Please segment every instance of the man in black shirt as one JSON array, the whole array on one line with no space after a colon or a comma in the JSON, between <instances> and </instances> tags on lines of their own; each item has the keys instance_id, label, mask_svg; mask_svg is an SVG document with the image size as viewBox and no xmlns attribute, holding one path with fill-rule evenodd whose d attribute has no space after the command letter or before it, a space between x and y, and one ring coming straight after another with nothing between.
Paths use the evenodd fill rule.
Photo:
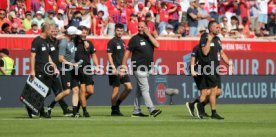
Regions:
<instances>
[{"instance_id":1,"label":"man in black shirt","mask_svg":"<svg viewBox=\"0 0 276 137\"><path fill-rule=\"evenodd\" d=\"M137 117L145 116L141 111L140 107L141 101L141 97L143 97L145 103L151 116L155 117L159 115L162 111L158 109L155 109L155 108L152 102L149 92L149 85L148 78L151 67L151 65L153 61L154 48L158 48L159 44L157 40L151 35L147 27L145 22L141 21L138 25L138 34L132 37L129 41L128 47L124 55L123 62L123 66L126 68L128 56L132 53L132 59L131 57L134 74L137 80L137 86L138 90L137 91L134 103L134 107L133 116L139 116Z\"/></svg>"},{"instance_id":2,"label":"man in black shirt","mask_svg":"<svg viewBox=\"0 0 276 137\"><path fill-rule=\"evenodd\" d=\"M132 87L129 76L128 75L120 76L118 71L120 71L118 67L122 65L122 62L125 50L125 45L123 39L122 41L122 36L124 32L124 28L123 24L116 24L115 27L115 37L110 40L107 45L107 57L110 65L109 70L112 74L109 74L109 82L110 86L113 86L112 93L111 102L112 104L111 111L112 109L111 116L123 116L123 115L120 111L119 107L121 103L128 95L132 89ZM120 84L124 84L125 88L119 98L118 99L120 88Z\"/></svg>"},{"instance_id":3,"label":"man in black shirt","mask_svg":"<svg viewBox=\"0 0 276 137\"><path fill-rule=\"evenodd\" d=\"M47 42L47 38L50 34L51 36L50 26L46 24L42 26L42 32L40 36L38 36L33 40L31 50L31 69L30 76L31 74L31 79L34 79L34 77L38 78L41 81L48 87L50 88L52 85L52 77L46 69L45 71L45 66L51 64L51 65L56 73L56 66L49 55L50 49L49 43ZM41 117L50 118L50 116L45 112L44 111L44 107L42 107L40 111L40 115ZM31 119L32 117L32 113L28 108L28 114ZM47 96L48 96L50 92L48 92Z\"/></svg>"},{"instance_id":4,"label":"man in black shirt","mask_svg":"<svg viewBox=\"0 0 276 137\"><path fill-rule=\"evenodd\" d=\"M48 42L50 47L50 51L49 55L51 56L52 60L57 66L57 68L60 68L59 57L59 50L58 43L59 45L59 40L56 39L57 33L58 33L58 29L56 25L50 25L49 30L50 28L51 34L47 39ZM61 82L60 77L59 75L54 75L53 77L52 86L53 87L51 87L56 97L62 90L63 90ZM68 109L68 105L66 103L62 98L59 102L60 105L63 111L63 114L66 116L70 116L72 115L72 111ZM50 111L48 106L48 113L50 116L51 112L51 108Z\"/></svg>"},{"instance_id":5,"label":"man in black shirt","mask_svg":"<svg viewBox=\"0 0 276 137\"><path fill-rule=\"evenodd\" d=\"M82 33L81 35L76 37L74 41L76 48L76 50L75 61L78 62L81 60L83 60L83 62L81 66L79 68L78 78L80 83L80 101L78 105L78 110L80 106L81 103L83 111L83 116L86 117L90 117L90 116L86 108L87 106L87 101L89 97L93 94L94 94L94 81L92 75L92 70L93 70L91 62L91 57L93 61L93 63L96 67L95 71L99 71L99 67L98 60L96 53L96 48L95 50L94 46L91 41L87 40L88 32L89 34L89 30L88 28L84 26L80 26L78 29L82 31Z\"/></svg>"},{"instance_id":6,"label":"man in black shirt","mask_svg":"<svg viewBox=\"0 0 276 137\"><path fill-rule=\"evenodd\" d=\"M76 48L74 43L73 40L76 36L76 35L80 35L82 32L75 27L71 26L66 30L65 34L65 38L60 41L59 44L59 61L61 65L60 72L61 70L61 79L62 83L63 91L58 94L55 99L50 105L48 108L49 113L51 110L55 105L55 104L65 97L70 94L71 88L73 93L72 95L72 99L73 113L72 117L77 117L81 116L77 113L77 107L79 100L79 84L76 82L79 81L76 73L75 73L79 66L81 62L76 62L75 60L75 56Z\"/></svg>"},{"instance_id":7,"label":"man in black shirt","mask_svg":"<svg viewBox=\"0 0 276 137\"><path fill-rule=\"evenodd\" d=\"M202 34L199 45L201 50L199 50L200 52L198 58L199 65L201 65L202 71L202 77L199 89L206 89L210 90L210 94L209 99L212 112L211 118L214 119L224 119L224 118L218 115L216 111L216 100L217 96L220 92L219 87L221 83L220 77L219 70L217 69L219 66L220 57L222 57L225 63L230 66L232 65L225 53L223 51L221 47L221 41L217 35L219 32L220 27L219 26L215 21L211 21L210 23L209 21L208 28L210 33L206 33ZM195 103L198 118L203 118L203 111L204 102L206 98L206 95L201 95L199 99L199 103Z\"/></svg>"}]
</instances>

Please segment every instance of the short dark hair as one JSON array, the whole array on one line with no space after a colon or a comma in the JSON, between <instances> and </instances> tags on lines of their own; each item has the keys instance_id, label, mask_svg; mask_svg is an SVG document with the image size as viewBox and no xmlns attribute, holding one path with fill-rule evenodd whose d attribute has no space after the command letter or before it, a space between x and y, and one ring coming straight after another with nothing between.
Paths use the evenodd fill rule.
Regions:
<instances>
[{"instance_id":1,"label":"short dark hair","mask_svg":"<svg viewBox=\"0 0 276 137\"><path fill-rule=\"evenodd\" d=\"M3 54L9 55L9 50L5 48L4 48L0 50L0 53L5 53Z\"/></svg>"},{"instance_id":2,"label":"short dark hair","mask_svg":"<svg viewBox=\"0 0 276 137\"><path fill-rule=\"evenodd\" d=\"M85 30L90 31L88 30L90 29L85 26L79 26L78 29L82 31Z\"/></svg>"},{"instance_id":3,"label":"short dark hair","mask_svg":"<svg viewBox=\"0 0 276 137\"><path fill-rule=\"evenodd\" d=\"M117 23L115 26L115 31L117 28L122 29L124 28L124 25L120 23Z\"/></svg>"},{"instance_id":4,"label":"short dark hair","mask_svg":"<svg viewBox=\"0 0 276 137\"><path fill-rule=\"evenodd\" d=\"M232 16L231 19L232 20L234 20L239 21L239 20L236 16Z\"/></svg>"},{"instance_id":5,"label":"short dark hair","mask_svg":"<svg viewBox=\"0 0 276 137\"><path fill-rule=\"evenodd\" d=\"M1 30L3 30L11 25L7 24L9 23L4 23L1 28Z\"/></svg>"},{"instance_id":6,"label":"short dark hair","mask_svg":"<svg viewBox=\"0 0 276 137\"><path fill-rule=\"evenodd\" d=\"M211 26L216 23L218 22L214 21L210 21L208 25L208 29L210 30Z\"/></svg>"}]
</instances>

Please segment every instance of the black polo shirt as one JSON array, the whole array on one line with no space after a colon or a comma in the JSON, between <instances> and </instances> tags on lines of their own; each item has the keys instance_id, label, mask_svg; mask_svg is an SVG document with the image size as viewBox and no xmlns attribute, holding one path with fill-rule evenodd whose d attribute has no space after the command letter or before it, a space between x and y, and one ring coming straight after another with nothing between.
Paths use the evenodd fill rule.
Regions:
<instances>
[{"instance_id":1,"label":"black polo shirt","mask_svg":"<svg viewBox=\"0 0 276 137\"><path fill-rule=\"evenodd\" d=\"M82 40L78 35L78 38L77 36L75 40L74 38L74 42L76 47L75 57L75 61L78 62L82 59L83 61L82 66L89 65L91 65L91 58L90 56L96 52L96 48L95 50L94 46L91 41L87 40ZM89 47L87 48L85 48L84 42L87 41L89 43Z\"/></svg>"},{"instance_id":2,"label":"black polo shirt","mask_svg":"<svg viewBox=\"0 0 276 137\"><path fill-rule=\"evenodd\" d=\"M136 65L133 68L134 71L137 71L137 68L142 65L146 67L148 70L148 72L151 68L151 66L150 66L153 61L154 50L154 46L152 42L150 41L149 37L148 37L144 35L138 34L134 36L129 40L128 48L126 49L132 52L132 58L131 58L133 65ZM139 70L144 71L145 71L145 68L143 67Z\"/></svg>"},{"instance_id":3,"label":"black polo shirt","mask_svg":"<svg viewBox=\"0 0 276 137\"><path fill-rule=\"evenodd\" d=\"M122 61L124 56L125 49L125 45L123 40L121 38L117 38L115 37L113 38L108 42L107 47L107 53L112 53L112 57L114 64L116 68L121 65L122 65Z\"/></svg>"},{"instance_id":4,"label":"black polo shirt","mask_svg":"<svg viewBox=\"0 0 276 137\"><path fill-rule=\"evenodd\" d=\"M38 36L33 40L31 50L32 53L36 53L35 60L35 69L36 73L45 73L44 71L44 67L48 62L49 64L49 44L47 43L47 39L44 39L39 36Z\"/></svg>"},{"instance_id":5,"label":"black polo shirt","mask_svg":"<svg viewBox=\"0 0 276 137\"><path fill-rule=\"evenodd\" d=\"M219 64L220 58L220 52L222 49L221 45L221 41L219 37L215 36L212 41L210 45L210 50L208 54L207 55L206 57L203 53L200 54L199 60L202 64L203 65L211 65L211 62L214 61L214 64L216 68ZM205 33L201 35L199 46L202 47L206 46L207 41L208 33ZM202 52L202 50L200 51Z\"/></svg>"},{"instance_id":6,"label":"black polo shirt","mask_svg":"<svg viewBox=\"0 0 276 137\"><path fill-rule=\"evenodd\" d=\"M49 44L50 48L50 52L49 54L53 62L54 62L58 67L60 63L59 60L59 48L58 44L59 46L59 41L55 39L51 40L53 39L48 38L47 40Z\"/></svg>"}]
</instances>

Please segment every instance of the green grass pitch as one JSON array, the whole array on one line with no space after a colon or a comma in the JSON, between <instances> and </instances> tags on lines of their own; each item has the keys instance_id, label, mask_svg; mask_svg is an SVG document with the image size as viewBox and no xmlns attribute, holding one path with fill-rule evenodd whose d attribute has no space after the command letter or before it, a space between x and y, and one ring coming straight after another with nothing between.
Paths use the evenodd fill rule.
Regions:
<instances>
[{"instance_id":1,"label":"green grass pitch","mask_svg":"<svg viewBox=\"0 0 276 137\"><path fill-rule=\"evenodd\" d=\"M123 117L110 117L110 107L104 106L92 106L87 109L91 113L91 118L75 118L63 117L61 110L58 106L53 110L52 119L39 119L41 118L27 119L24 108L0 108L0 137L276 137L276 104L262 104L254 105L218 105L216 110L226 119L221 121L209 119L200 120L196 118L190 117L186 109L185 105L157 106L163 110L162 114L155 118L151 117L147 118L131 118L132 106L122 106L121 111L126 115ZM143 112L146 112L146 108L143 106ZM209 111L209 106L205 108Z\"/></svg>"}]
</instances>

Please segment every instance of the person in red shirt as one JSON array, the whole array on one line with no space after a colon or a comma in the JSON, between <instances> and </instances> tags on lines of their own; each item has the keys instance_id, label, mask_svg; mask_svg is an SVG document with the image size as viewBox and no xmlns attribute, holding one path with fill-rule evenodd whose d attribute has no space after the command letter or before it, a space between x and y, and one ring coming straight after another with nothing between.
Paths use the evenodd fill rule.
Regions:
<instances>
[{"instance_id":1,"label":"person in red shirt","mask_svg":"<svg viewBox=\"0 0 276 137\"><path fill-rule=\"evenodd\" d=\"M103 34L104 22L103 17L104 13L103 11L99 11L97 16L93 19L93 28L92 26L93 30L94 31L92 31L94 35L95 36L99 36Z\"/></svg>"},{"instance_id":2,"label":"person in red shirt","mask_svg":"<svg viewBox=\"0 0 276 137\"><path fill-rule=\"evenodd\" d=\"M1 27L1 31L2 30L1 32L0 30L1 34L10 34L10 29L11 31L10 25L8 23L4 23Z\"/></svg>"},{"instance_id":3,"label":"person in red shirt","mask_svg":"<svg viewBox=\"0 0 276 137\"><path fill-rule=\"evenodd\" d=\"M37 23L36 22L32 22L32 28L28 30L25 34L35 35L39 35L41 32L41 31L38 27Z\"/></svg>"},{"instance_id":4,"label":"person in red shirt","mask_svg":"<svg viewBox=\"0 0 276 137\"><path fill-rule=\"evenodd\" d=\"M151 13L149 12L148 12L145 17L146 19L146 24L150 33L156 38L158 37L158 35L155 27L155 23L153 22L152 21Z\"/></svg>"},{"instance_id":5,"label":"person in red shirt","mask_svg":"<svg viewBox=\"0 0 276 137\"><path fill-rule=\"evenodd\" d=\"M146 8L145 10L144 5L143 3L139 3L138 6L138 10L140 11L136 12L136 13L138 17L138 22L143 21L145 21Z\"/></svg>"},{"instance_id":6,"label":"person in red shirt","mask_svg":"<svg viewBox=\"0 0 276 137\"><path fill-rule=\"evenodd\" d=\"M16 23L18 25L18 29L22 29L23 27L23 26L20 19L16 17L15 12L13 11L11 11L8 16L9 21L8 22L11 27L13 23Z\"/></svg>"},{"instance_id":7,"label":"person in red shirt","mask_svg":"<svg viewBox=\"0 0 276 137\"><path fill-rule=\"evenodd\" d=\"M131 16L134 12L133 1L131 0L127 0L126 11L127 16L126 17L127 24L129 24Z\"/></svg>"},{"instance_id":8,"label":"person in red shirt","mask_svg":"<svg viewBox=\"0 0 276 137\"><path fill-rule=\"evenodd\" d=\"M56 0L44 0L45 7L45 11L46 13L50 10L54 10L55 12L56 6Z\"/></svg>"},{"instance_id":9,"label":"person in red shirt","mask_svg":"<svg viewBox=\"0 0 276 137\"><path fill-rule=\"evenodd\" d=\"M179 5L168 3L167 6L168 9L172 11L169 13L169 19L168 23L174 26L174 31L176 31L178 27L179 23L179 15L178 11L180 10L178 6Z\"/></svg>"},{"instance_id":10,"label":"person in red shirt","mask_svg":"<svg viewBox=\"0 0 276 137\"><path fill-rule=\"evenodd\" d=\"M138 31L138 24L137 15L133 13L132 13L130 17L130 20L128 24L128 34L134 36L132 35L136 35Z\"/></svg>"},{"instance_id":11,"label":"person in red shirt","mask_svg":"<svg viewBox=\"0 0 276 137\"><path fill-rule=\"evenodd\" d=\"M24 1L25 0L17 0L15 5L11 6L11 10L14 11L15 11L16 16L21 19L24 19L25 18L24 13L25 15L26 7Z\"/></svg>"},{"instance_id":12,"label":"person in red shirt","mask_svg":"<svg viewBox=\"0 0 276 137\"><path fill-rule=\"evenodd\" d=\"M4 9L0 9L0 30L1 32L1 28L3 24L8 22L8 19L6 17L6 11Z\"/></svg>"},{"instance_id":13,"label":"person in red shirt","mask_svg":"<svg viewBox=\"0 0 276 137\"><path fill-rule=\"evenodd\" d=\"M170 13L174 12L176 7L172 9L170 9L168 10L166 6L166 3L164 2L161 3L160 16L160 22L158 26L159 32L160 34L164 29L165 31L166 26L168 25L169 15Z\"/></svg>"}]
</instances>

